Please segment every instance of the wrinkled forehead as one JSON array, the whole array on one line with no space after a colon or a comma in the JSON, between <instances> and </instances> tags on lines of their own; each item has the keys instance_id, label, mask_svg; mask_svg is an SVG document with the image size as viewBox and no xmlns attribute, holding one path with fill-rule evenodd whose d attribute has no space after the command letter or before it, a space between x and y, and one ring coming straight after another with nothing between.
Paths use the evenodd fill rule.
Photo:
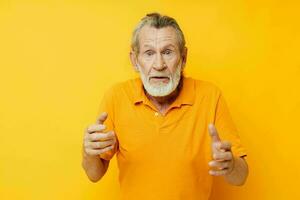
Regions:
<instances>
[{"instance_id":1,"label":"wrinkled forehead","mask_svg":"<svg viewBox=\"0 0 300 200\"><path fill-rule=\"evenodd\" d=\"M149 46L159 47L167 45L171 45L169 44L176 46L178 45L178 39L176 34L176 30L172 27L169 26L167 27L157 29L157 28L146 25L141 30L139 36L139 43L141 48L145 46Z\"/></svg>"}]
</instances>

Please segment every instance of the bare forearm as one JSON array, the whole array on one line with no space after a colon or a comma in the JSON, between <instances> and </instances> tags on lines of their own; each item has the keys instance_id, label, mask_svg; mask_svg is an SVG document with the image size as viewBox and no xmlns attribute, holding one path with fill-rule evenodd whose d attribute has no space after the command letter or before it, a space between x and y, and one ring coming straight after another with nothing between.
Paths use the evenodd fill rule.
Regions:
<instances>
[{"instance_id":1,"label":"bare forearm","mask_svg":"<svg viewBox=\"0 0 300 200\"><path fill-rule=\"evenodd\" d=\"M224 176L225 179L229 184L238 186L243 185L246 181L248 174L248 167L247 163L244 159L244 158L239 157L235 157L234 160L234 167L232 172Z\"/></svg>"},{"instance_id":2,"label":"bare forearm","mask_svg":"<svg viewBox=\"0 0 300 200\"><path fill-rule=\"evenodd\" d=\"M83 150L82 166L86 173L88 177L92 182L96 182L100 180L105 173L106 173L109 162L100 158L101 157L97 155L91 156L92 155L87 155Z\"/></svg>"}]
</instances>

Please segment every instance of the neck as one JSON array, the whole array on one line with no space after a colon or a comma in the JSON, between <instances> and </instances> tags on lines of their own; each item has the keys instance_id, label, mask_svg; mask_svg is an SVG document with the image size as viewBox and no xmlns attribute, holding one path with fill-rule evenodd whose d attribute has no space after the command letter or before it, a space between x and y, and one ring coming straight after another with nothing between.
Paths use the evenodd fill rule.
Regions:
<instances>
[{"instance_id":1,"label":"neck","mask_svg":"<svg viewBox=\"0 0 300 200\"><path fill-rule=\"evenodd\" d=\"M179 83L177 87L173 92L166 96L159 97L151 96L144 88L144 91L148 99L155 105L158 110L162 113L173 103L178 96L181 90L183 83L183 77L181 76Z\"/></svg>"}]
</instances>

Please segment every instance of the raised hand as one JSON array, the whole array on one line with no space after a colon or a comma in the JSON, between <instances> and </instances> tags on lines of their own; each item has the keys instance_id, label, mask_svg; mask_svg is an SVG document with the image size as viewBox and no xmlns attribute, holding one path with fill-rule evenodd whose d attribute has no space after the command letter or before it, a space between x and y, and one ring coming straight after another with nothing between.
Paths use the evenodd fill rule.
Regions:
<instances>
[{"instance_id":1,"label":"raised hand","mask_svg":"<svg viewBox=\"0 0 300 200\"><path fill-rule=\"evenodd\" d=\"M101 154L114 148L114 146L116 142L116 137L114 131L112 131L104 132L105 128L104 122L107 118L108 114L104 112L100 114L100 115L97 119L95 124L88 126L86 129L83 142L84 150L88 155L96 155Z\"/></svg>"},{"instance_id":2,"label":"raised hand","mask_svg":"<svg viewBox=\"0 0 300 200\"><path fill-rule=\"evenodd\" d=\"M211 137L212 160L208 163L211 168L209 171L209 174L215 176L225 175L229 174L233 171L234 165L234 158L231 149L231 143L227 141L222 141L218 134L217 130L213 124L209 124L208 127L208 131Z\"/></svg>"}]
</instances>

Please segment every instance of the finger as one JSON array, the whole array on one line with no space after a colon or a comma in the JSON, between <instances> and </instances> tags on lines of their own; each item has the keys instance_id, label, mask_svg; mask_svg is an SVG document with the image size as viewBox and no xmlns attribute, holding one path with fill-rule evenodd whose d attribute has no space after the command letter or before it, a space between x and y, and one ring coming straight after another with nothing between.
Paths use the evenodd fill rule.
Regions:
<instances>
[{"instance_id":1,"label":"finger","mask_svg":"<svg viewBox=\"0 0 300 200\"><path fill-rule=\"evenodd\" d=\"M106 147L102 149L97 150L93 149L86 149L86 153L90 155L98 155L106 152L113 149L113 148L112 144L111 146Z\"/></svg>"},{"instance_id":2,"label":"finger","mask_svg":"<svg viewBox=\"0 0 300 200\"><path fill-rule=\"evenodd\" d=\"M221 140L218 134L217 130L213 124L211 122L208 126L209 133L212 139L212 142L220 142Z\"/></svg>"},{"instance_id":3,"label":"finger","mask_svg":"<svg viewBox=\"0 0 300 200\"><path fill-rule=\"evenodd\" d=\"M100 117L99 115L96 121L96 124L103 124L104 122L107 118L108 114L106 112L102 112L100 115Z\"/></svg>"},{"instance_id":4,"label":"finger","mask_svg":"<svg viewBox=\"0 0 300 200\"><path fill-rule=\"evenodd\" d=\"M87 132L89 133L98 132L96 131L101 131L105 130L106 126L102 124L94 124L96 125L91 125L87 128Z\"/></svg>"},{"instance_id":5,"label":"finger","mask_svg":"<svg viewBox=\"0 0 300 200\"><path fill-rule=\"evenodd\" d=\"M229 151L225 152L221 152L215 153L213 155L213 159L218 161L227 160L232 160L232 153Z\"/></svg>"},{"instance_id":6,"label":"finger","mask_svg":"<svg viewBox=\"0 0 300 200\"><path fill-rule=\"evenodd\" d=\"M229 169L225 169L221 170L209 170L209 174L214 176L218 176L225 175L229 173Z\"/></svg>"},{"instance_id":7,"label":"finger","mask_svg":"<svg viewBox=\"0 0 300 200\"><path fill-rule=\"evenodd\" d=\"M228 161L217 161L213 160L209 162L209 166L215 169L212 170L220 170L224 169L229 168L230 164L230 162Z\"/></svg>"},{"instance_id":8,"label":"finger","mask_svg":"<svg viewBox=\"0 0 300 200\"><path fill-rule=\"evenodd\" d=\"M220 151L221 150L230 151L231 149L231 143L228 141L222 141L219 146Z\"/></svg>"},{"instance_id":9,"label":"finger","mask_svg":"<svg viewBox=\"0 0 300 200\"><path fill-rule=\"evenodd\" d=\"M113 131L110 131L106 133L93 133L89 135L88 136L88 140L93 141L100 141L98 140L103 141L113 139L115 139L115 135Z\"/></svg>"},{"instance_id":10,"label":"finger","mask_svg":"<svg viewBox=\"0 0 300 200\"><path fill-rule=\"evenodd\" d=\"M213 154L215 152L223 152L225 151L220 148L221 142L213 142L212 145L213 149L212 150Z\"/></svg>"},{"instance_id":11,"label":"finger","mask_svg":"<svg viewBox=\"0 0 300 200\"><path fill-rule=\"evenodd\" d=\"M88 143L88 147L94 149L101 149L114 144L115 142L115 140L105 140L107 141L94 142L90 142Z\"/></svg>"}]
</instances>

